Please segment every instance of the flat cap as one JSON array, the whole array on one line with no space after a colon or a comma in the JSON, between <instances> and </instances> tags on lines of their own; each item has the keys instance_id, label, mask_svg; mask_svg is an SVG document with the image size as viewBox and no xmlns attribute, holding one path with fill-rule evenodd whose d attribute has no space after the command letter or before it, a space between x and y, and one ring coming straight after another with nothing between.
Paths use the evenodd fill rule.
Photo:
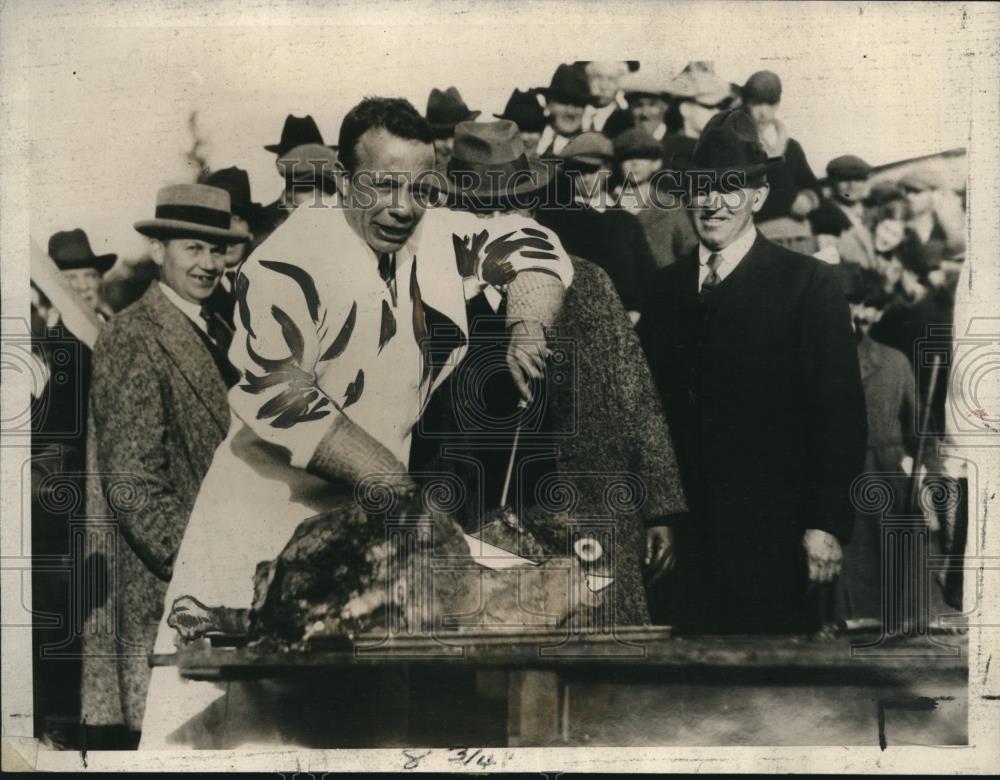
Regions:
<instances>
[{"instance_id":1,"label":"flat cap","mask_svg":"<svg viewBox=\"0 0 1000 780\"><path fill-rule=\"evenodd\" d=\"M779 76L771 71L763 70L751 75L742 89L742 96L745 103L762 103L773 104L780 102L782 91L782 85Z\"/></svg>"},{"instance_id":2,"label":"flat cap","mask_svg":"<svg viewBox=\"0 0 1000 780\"><path fill-rule=\"evenodd\" d=\"M603 133L593 132L586 132L578 135L568 142L560 154L562 158L592 165L599 165L612 159L614 155L614 151L611 141Z\"/></svg>"},{"instance_id":3,"label":"flat cap","mask_svg":"<svg viewBox=\"0 0 1000 780\"><path fill-rule=\"evenodd\" d=\"M830 178L836 180L851 180L866 179L871 175L872 169L870 165L862 159L854 155L845 155L832 159L827 166L827 173Z\"/></svg>"}]
</instances>

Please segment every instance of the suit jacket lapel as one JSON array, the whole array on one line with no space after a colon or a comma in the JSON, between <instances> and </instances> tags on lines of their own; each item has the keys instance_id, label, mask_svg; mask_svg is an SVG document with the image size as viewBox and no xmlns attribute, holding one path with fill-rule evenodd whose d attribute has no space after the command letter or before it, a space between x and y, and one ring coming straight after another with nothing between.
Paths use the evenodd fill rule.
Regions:
<instances>
[{"instance_id":1,"label":"suit jacket lapel","mask_svg":"<svg viewBox=\"0 0 1000 780\"><path fill-rule=\"evenodd\" d=\"M216 422L223 434L227 434L229 425L226 389L215 363L207 348L193 329L195 325L160 290L155 282L144 297L148 314L156 327L153 336Z\"/></svg>"}]
</instances>

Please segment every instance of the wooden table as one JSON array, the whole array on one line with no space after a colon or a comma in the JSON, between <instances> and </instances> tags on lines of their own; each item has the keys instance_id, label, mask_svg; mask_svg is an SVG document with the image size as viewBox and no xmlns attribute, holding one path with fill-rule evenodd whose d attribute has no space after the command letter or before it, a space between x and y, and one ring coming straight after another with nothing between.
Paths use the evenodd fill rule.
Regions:
<instances>
[{"instance_id":1,"label":"wooden table","mask_svg":"<svg viewBox=\"0 0 1000 780\"><path fill-rule=\"evenodd\" d=\"M363 635L354 641L318 642L296 650L212 646L203 641L170 655L151 656L151 665L176 665L183 677L201 680L278 680L273 707L289 725L288 741L305 747L339 747L613 745L852 745L899 744L964 744L967 738L967 639L962 635L937 635L881 641L875 634L820 640L802 637L677 637L669 629L641 627L596 634L571 635L564 631L446 632L437 637Z\"/></svg>"}]
</instances>

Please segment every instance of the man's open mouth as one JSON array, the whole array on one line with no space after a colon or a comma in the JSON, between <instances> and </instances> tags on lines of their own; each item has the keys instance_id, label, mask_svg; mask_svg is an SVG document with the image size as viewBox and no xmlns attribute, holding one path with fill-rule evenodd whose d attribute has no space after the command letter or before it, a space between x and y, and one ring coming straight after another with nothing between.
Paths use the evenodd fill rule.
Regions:
<instances>
[{"instance_id":1,"label":"man's open mouth","mask_svg":"<svg viewBox=\"0 0 1000 780\"><path fill-rule=\"evenodd\" d=\"M724 224L728 219L728 215L717 213L710 215L701 215L701 221L708 226L714 226Z\"/></svg>"},{"instance_id":2,"label":"man's open mouth","mask_svg":"<svg viewBox=\"0 0 1000 780\"><path fill-rule=\"evenodd\" d=\"M376 226L383 235L387 238L395 240L405 240L409 235L412 229L410 226L400 227L392 227L376 223Z\"/></svg>"}]
</instances>

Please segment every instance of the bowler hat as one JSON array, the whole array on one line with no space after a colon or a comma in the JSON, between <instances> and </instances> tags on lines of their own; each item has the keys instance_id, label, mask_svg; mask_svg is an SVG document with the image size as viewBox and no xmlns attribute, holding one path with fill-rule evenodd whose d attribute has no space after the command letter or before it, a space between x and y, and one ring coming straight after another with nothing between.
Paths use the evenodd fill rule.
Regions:
<instances>
[{"instance_id":1,"label":"bowler hat","mask_svg":"<svg viewBox=\"0 0 1000 780\"><path fill-rule=\"evenodd\" d=\"M537 160L528 159L517 125L507 119L491 122L463 122L456 127L452 155L447 166L448 192L469 195L484 199L493 199L524 194L540 189L548 183L550 172L548 166Z\"/></svg>"},{"instance_id":2,"label":"bowler hat","mask_svg":"<svg viewBox=\"0 0 1000 780\"><path fill-rule=\"evenodd\" d=\"M544 111L538 101L535 90L521 91L516 88L509 98L502 114L493 114L498 119L503 119L512 121L517 125L521 132L540 132L544 129L546 122Z\"/></svg>"},{"instance_id":3,"label":"bowler hat","mask_svg":"<svg viewBox=\"0 0 1000 780\"><path fill-rule=\"evenodd\" d=\"M743 110L730 109L714 115L706 125L698 139L685 167L689 174L705 172L713 174L714 180L723 185L729 184L731 188L756 185L765 181L768 164L777 160L770 160L760 141L755 123ZM740 180L730 180L722 174L741 173Z\"/></svg>"},{"instance_id":4,"label":"bowler hat","mask_svg":"<svg viewBox=\"0 0 1000 780\"><path fill-rule=\"evenodd\" d=\"M298 145L284 154L277 161L278 168L288 182L306 184L315 184L320 183L325 179L332 180L337 160L337 155L330 147L319 144L309 144Z\"/></svg>"},{"instance_id":5,"label":"bowler hat","mask_svg":"<svg viewBox=\"0 0 1000 780\"><path fill-rule=\"evenodd\" d=\"M248 240L249 236L245 233L231 229L230 195L220 188L203 184L178 184L164 187L158 191L155 215L153 219L136 222L133 227L139 232L151 238L161 239L187 237L198 238L218 243L240 243Z\"/></svg>"},{"instance_id":6,"label":"bowler hat","mask_svg":"<svg viewBox=\"0 0 1000 780\"><path fill-rule=\"evenodd\" d=\"M734 97L732 85L715 75L713 62L692 61L673 79L665 87L665 92L677 98L688 99L707 107L722 107Z\"/></svg>"},{"instance_id":7,"label":"bowler hat","mask_svg":"<svg viewBox=\"0 0 1000 780\"><path fill-rule=\"evenodd\" d=\"M587 106L591 100L591 94L588 80L583 68L577 65L561 64L554 73L550 85L544 92L547 102L557 102L582 107Z\"/></svg>"},{"instance_id":8,"label":"bowler hat","mask_svg":"<svg viewBox=\"0 0 1000 780\"><path fill-rule=\"evenodd\" d=\"M231 214L240 217L253 227L261 218L262 205L252 201L248 172L238 167L230 167L212 172L205 177L202 183L226 190L230 194Z\"/></svg>"},{"instance_id":9,"label":"bowler hat","mask_svg":"<svg viewBox=\"0 0 1000 780\"><path fill-rule=\"evenodd\" d=\"M866 179L871 175L872 169L870 165L862 159L854 155L844 155L833 159L827 164L827 173L830 179L843 181L848 180L861 180Z\"/></svg>"},{"instance_id":10,"label":"bowler hat","mask_svg":"<svg viewBox=\"0 0 1000 780\"><path fill-rule=\"evenodd\" d=\"M741 89L743 103L757 103L774 104L780 102L782 91L781 79L771 71L764 70L753 73Z\"/></svg>"},{"instance_id":11,"label":"bowler hat","mask_svg":"<svg viewBox=\"0 0 1000 780\"><path fill-rule=\"evenodd\" d=\"M113 266L117 258L116 254L95 255L90 246L88 238L84 230L78 228L68 231L57 232L50 237L48 248L49 255L60 270L71 270L87 268L92 268L102 275Z\"/></svg>"},{"instance_id":12,"label":"bowler hat","mask_svg":"<svg viewBox=\"0 0 1000 780\"><path fill-rule=\"evenodd\" d=\"M614 154L616 161L621 162L633 159L656 159L664 157L664 147L648 132L642 128L634 127L621 133L614 138L613 142Z\"/></svg>"},{"instance_id":13,"label":"bowler hat","mask_svg":"<svg viewBox=\"0 0 1000 780\"><path fill-rule=\"evenodd\" d=\"M426 119L436 133L451 131L461 122L474 120L480 115L481 111L471 111L464 101L456 87L452 86L443 91L433 87L428 98L426 113Z\"/></svg>"},{"instance_id":14,"label":"bowler hat","mask_svg":"<svg viewBox=\"0 0 1000 780\"><path fill-rule=\"evenodd\" d=\"M596 167L613 159L614 153L612 142L603 133L595 132L585 132L574 137L568 142L559 155L562 158L573 163Z\"/></svg>"},{"instance_id":15,"label":"bowler hat","mask_svg":"<svg viewBox=\"0 0 1000 780\"><path fill-rule=\"evenodd\" d=\"M323 138L313 117L309 115L300 118L289 114L286 118L281 135L280 143L263 146L266 150L281 156L293 148L307 143L324 144Z\"/></svg>"}]
</instances>

